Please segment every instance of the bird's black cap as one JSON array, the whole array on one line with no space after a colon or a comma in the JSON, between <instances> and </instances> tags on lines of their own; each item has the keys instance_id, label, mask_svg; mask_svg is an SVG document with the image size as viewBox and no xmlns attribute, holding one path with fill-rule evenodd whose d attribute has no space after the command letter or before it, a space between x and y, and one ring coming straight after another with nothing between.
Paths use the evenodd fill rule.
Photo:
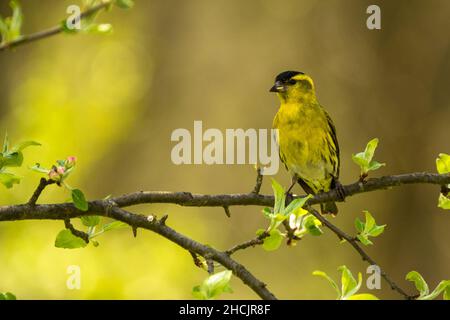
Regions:
<instances>
[{"instance_id":1,"label":"bird's black cap","mask_svg":"<svg viewBox=\"0 0 450 320\"><path fill-rule=\"evenodd\" d=\"M303 72L295 71L286 71L281 73L276 77L275 82L279 81L283 83L288 81L289 80L293 77L300 74L304 74Z\"/></svg>"}]
</instances>

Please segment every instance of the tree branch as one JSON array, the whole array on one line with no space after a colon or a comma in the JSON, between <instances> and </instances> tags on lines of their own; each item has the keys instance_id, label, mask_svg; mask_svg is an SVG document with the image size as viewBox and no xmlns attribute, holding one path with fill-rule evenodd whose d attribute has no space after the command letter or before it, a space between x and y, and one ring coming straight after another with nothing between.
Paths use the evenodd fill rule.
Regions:
<instances>
[{"instance_id":1,"label":"tree branch","mask_svg":"<svg viewBox=\"0 0 450 320\"><path fill-rule=\"evenodd\" d=\"M29 35L25 35L13 41L0 44L0 52L5 50L19 46L24 44L29 43L47 38L61 33L64 31L64 27L62 23L58 25L45 30L34 33ZM80 20L81 19L92 16L103 9L107 8L108 6L112 5L112 1L108 0L104 0L101 4L96 5L86 10L79 15Z\"/></svg>"},{"instance_id":2,"label":"tree branch","mask_svg":"<svg viewBox=\"0 0 450 320\"><path fill-rule=\"evenodd\" d=\"M216 207L247 206L251 205L258 206L273 206L274 202L274 197L270 195L262 195L253 193L239 194L221 194L215 195L193 194L189 192L148 192L142 191L121 196L111 199L120 207L127 207L140 204L159 203L169 203L183 206L204 207ZM450 174L416 173L396 175L370 179L365 182L358 182L348 185L342 187L347 197L362 193L375 191L408 184L432 184L442 186L450 184ZM311 205L333 201L337 202L342 201L336 191L333 190L329 192L320 194L310 199L307 203Z\"/></svg>"}]
</instances>

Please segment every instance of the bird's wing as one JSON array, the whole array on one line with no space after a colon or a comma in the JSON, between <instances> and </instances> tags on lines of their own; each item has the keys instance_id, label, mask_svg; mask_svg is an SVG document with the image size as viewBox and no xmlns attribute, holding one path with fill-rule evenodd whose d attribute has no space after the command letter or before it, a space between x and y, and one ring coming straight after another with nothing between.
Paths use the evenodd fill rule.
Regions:
<instances>
[{"instance_id":1,"label":"bird's wing","mask_svg":"<svg viewBox=\"0 0 450 320\"><path fill-rule=\"evenodd\" d=\"M336 129L333 122L331 118L328 114L329 113L325 112L329 129L330 135L332 140L332 144L330 144L330 151L334 151L336 155L336 161L333 165L334 171L334 178L338 179L339 178L340 164L340 151L338 142L337 138Z\"/></svg>"}]
</instances>

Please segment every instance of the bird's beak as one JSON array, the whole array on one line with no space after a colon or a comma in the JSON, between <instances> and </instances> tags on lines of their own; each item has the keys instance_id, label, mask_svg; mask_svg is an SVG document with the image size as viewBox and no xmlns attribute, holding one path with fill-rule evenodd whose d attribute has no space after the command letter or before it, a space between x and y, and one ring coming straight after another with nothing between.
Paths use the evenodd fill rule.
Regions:
<instances>
[{"instance_id":1,"label":"bird's beak","mask_svg":"<svg viewBox=\"0 0 450 320\"><path fill-rule=\"evenodd\" d=\"M278 81L276 81L274 85L270 90L270 92L274 92L279 93L286 92L286 87L282 82Z\"/></svg>"}]
</instances>

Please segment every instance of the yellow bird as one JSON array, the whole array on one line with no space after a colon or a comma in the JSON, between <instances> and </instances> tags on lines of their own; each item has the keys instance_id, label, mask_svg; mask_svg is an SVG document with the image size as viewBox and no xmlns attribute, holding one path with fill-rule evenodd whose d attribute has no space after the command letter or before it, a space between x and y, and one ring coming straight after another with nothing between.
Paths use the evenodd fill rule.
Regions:
<instances>
[{"instance_id":1,"label":"yellow bird","mask_svg":"<svg viewBox=\"0 0 450 320\"><path fill-rule=\"evenodd\" d=\"M329 191L336 188L339 195L343 197L342 187L338 181L340 161L339 148L335 127L329 115L317 100L313 80L307 75L301 72L293 71L286 71L276 77L274 86L269 91L276 92L280 100L281 105L273 121L273 128L278 129L277 142L278 142L280 158L293 178L293 183L287 192L298 182L307 194L316 194ZM321 204L322 214L337 214L338 208L334 202Z\"/></svg>"}]
</instances>

